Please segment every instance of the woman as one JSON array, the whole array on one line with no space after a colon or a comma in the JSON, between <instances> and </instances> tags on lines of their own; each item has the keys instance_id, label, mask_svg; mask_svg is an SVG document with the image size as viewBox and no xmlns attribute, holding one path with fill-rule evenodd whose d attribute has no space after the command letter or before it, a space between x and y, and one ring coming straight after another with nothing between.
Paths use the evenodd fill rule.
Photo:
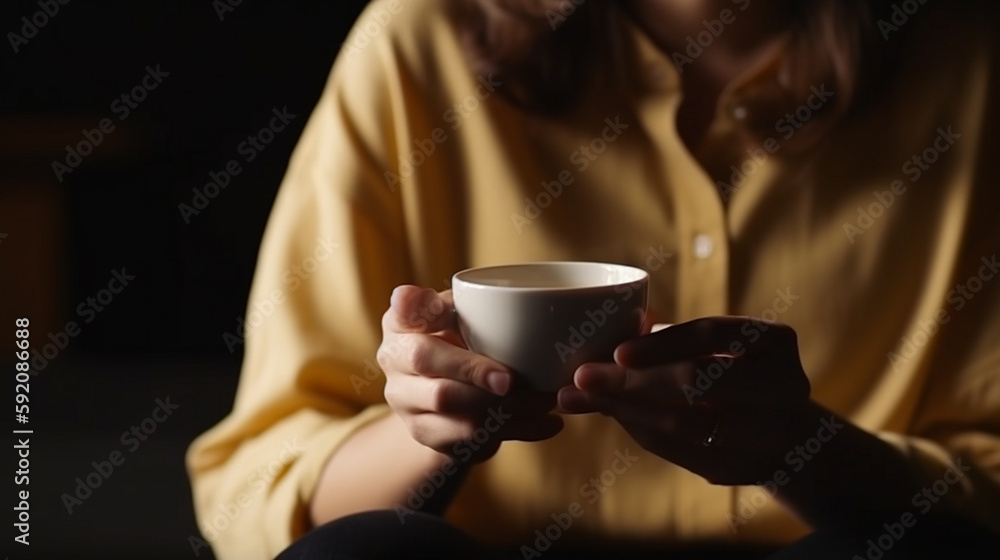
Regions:
<instances>
[{"instance_id":1,"label":"woman","mask_svg":"<svg viewBox=\"0 0 1000 560\"><path fill-rule=\"evenodd\" d=\"M358 21L296 151L266 232L250 303L244 370L232 415L195 443L188 457L202 531L221 558L269 558L296 541L281 558L440 558L537 557L638 549L748 555L782 549L785 557L990 557L1000 525L1000 318L998 173L989 156L997 151L995 18L991 4L752 0L378 1ZM447 278L464 267L534 260L590 260L629 263L650 270L650 311L664 326L619 348L615 363L584 365L556 396L528 393L505 366L465 350L455 330ZM313 258L314 248L334 244L334 252Z\"/></svg>"}]
</instances>

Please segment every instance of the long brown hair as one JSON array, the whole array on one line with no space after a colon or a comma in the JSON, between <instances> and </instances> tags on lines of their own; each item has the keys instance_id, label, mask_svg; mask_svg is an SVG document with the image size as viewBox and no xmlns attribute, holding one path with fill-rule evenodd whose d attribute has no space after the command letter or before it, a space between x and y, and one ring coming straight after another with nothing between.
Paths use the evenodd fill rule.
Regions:
<instances>
[{"instance_id":1,"label":"long brown hair","mask_svg":"<svg viewBox=\"0 0 1000 560\"><path fill-rule=\"evenodd\" d=\"M475 71L500 75L507 96L525 109L544 114L558 113L571 106L591 74L604 58L602 49L613 30L608 24L616 0L467 0L463 30ZM885 62L891 55L892 42L884 41L877 25L877 19L889 11L887 0L793 0L786 3L791 15L789 38L783 58L783 99L803 99L814 84L827 83L837 91L836 103L831 112L841 115L863 98L884 75ZM754 121L768 119L778 108L770 107L744 123L752 129ZM772 95L766 103L775 104Z\"/></svg>"}]
</instances>

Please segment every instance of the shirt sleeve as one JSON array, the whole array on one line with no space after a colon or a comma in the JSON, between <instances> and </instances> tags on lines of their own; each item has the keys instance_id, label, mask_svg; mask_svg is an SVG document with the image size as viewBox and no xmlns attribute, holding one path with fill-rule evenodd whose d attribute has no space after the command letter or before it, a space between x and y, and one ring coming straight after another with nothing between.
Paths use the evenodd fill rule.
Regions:
<instances>
[{"instance_id":1,"label":"shirt sleeve","mask_svg":"<svg viewBox=\"0 0 1000 560\"><path fill-rule=\"evenodd\" d=\"M925 514L949 509L975 519L1000 535L1000 230L996 226L1000 213L1000 197L996 193L996 186L1000 181L1000 170L995 163L995 155L1000 148L1000 139L991 123L1000 122L1000 107L987 102L978 123L964 125L978 136L974 165L976 179L971 183L970 207L965 225L963 248L956 257L956 266L948 284L945 299L934 315L922 318L919 329L906 335L911 343L918 346L933 345L932 358L926 362L927 380L915 405L908 436L885 433L877 434L906 455L920 486L915 489L911 504L915 514ZM990 91L997 91L996 80L1000 73L1000 59L991 56L989 69ZM995 37L991 37L991 52L996 52ZM891 360L905 360L905 356L893 356Z\"/></svg>"},{"instance_id":2,"label":"shirt sleeve","mask_svg":"<svg viewBox=\"0 0 1000 560\"><path fill-rule=\"evenodd\" d=\"M916 412L913 434L907 436L882 432L877 435L901 451L909 460L914 480L919 481L909 505L915 515L952 511L974 519L1000 535L1000 345L1000 288L982 294L983 302L969 301L965 309L950 312L950 321L960 321L962 313L981 315L992 314L992 319L973 332L965 331L966 340L957 340L959 329L951 336L942 330L940 343L948 345L964 354L964 358L951 352L951 364L937 363Z\"/></svg>"},{"instance_id":3,"label":"shirt sleeve","mask_svg":"<svg viewBox=\"0 0 1000 560\"><path fill-rule=\"evenodd\" d=\"M389 413L382 399L383 378L373 358L381 337L380 320L393 287L411 278L402 207L384 180L385 161L395 145L387 68L391 60L388 44L371 44L358 56L341 56L293 154L264 235L245 319L245 331L226 341L239 349L239 337L246 334L244 361L234 406L228 417L193 443L186 457L200 530L221 559L272 558L307 529L307 505L327 458L360 427Z\"/></svg>"}]
</instances>

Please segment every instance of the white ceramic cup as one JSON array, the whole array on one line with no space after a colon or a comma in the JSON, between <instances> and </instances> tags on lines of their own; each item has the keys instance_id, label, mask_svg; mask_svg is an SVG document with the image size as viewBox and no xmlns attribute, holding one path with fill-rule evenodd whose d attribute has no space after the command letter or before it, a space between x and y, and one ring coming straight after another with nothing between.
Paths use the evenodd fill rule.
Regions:
<instances>
[{"instance_id":1,"label":"white ceramic cup","mask_svg":"<svg viewBox=\"0 0 1000 560\"><path fill-rule=\"evenodd\" d=\"M535 390L550 392L571 384L575 370L584 363L613 361L613 351L620 343L640 335L647 309L648 273L642 269L624 265L589 262L539 262L468 269L453 275L452 290L461 333L470 350L487 356L507 365Z\"/></svg>"}]
</instances>

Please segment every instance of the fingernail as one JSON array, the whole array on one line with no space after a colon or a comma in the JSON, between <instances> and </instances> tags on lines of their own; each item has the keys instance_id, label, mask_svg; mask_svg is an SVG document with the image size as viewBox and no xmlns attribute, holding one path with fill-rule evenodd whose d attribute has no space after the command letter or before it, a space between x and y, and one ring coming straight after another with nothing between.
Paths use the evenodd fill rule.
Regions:
<instances>
[{"instance_id":1,"label":"fingernail","mask_svg":"<svg viewBox=\"0 0 1000 560\"><path fill-rule=\"evenodd\" d=\"M490 390L499 396L505 396L509 390L510 386L510 377L507 373L498 371L488 372L486 379L486 383Z\"/></svg>"}]
</instances>

